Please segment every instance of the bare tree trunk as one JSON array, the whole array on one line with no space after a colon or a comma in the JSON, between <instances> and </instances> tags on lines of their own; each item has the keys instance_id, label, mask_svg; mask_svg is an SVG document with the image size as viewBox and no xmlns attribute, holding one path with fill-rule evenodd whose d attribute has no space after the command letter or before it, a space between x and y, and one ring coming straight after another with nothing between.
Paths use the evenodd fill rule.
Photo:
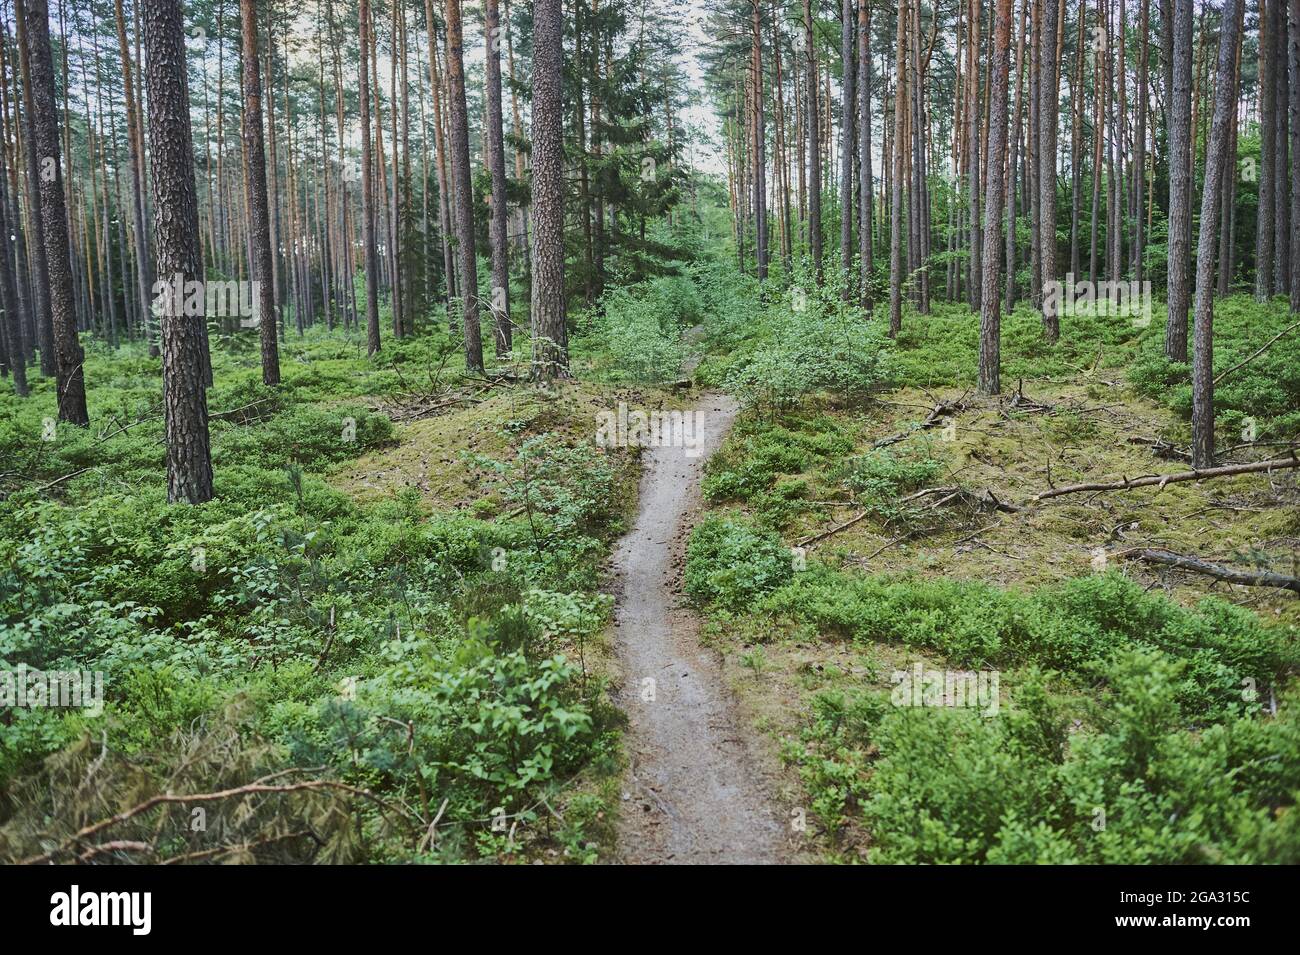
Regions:
<instances>
[{"instance_id":1,"label":"bare tree trunk","mask_svg":"<svg viewBox=\"0 0 1300 955\"><path fill-rule=\"evenodd\" d=\"M855 126L854 121L856 86L856 14L857 0L841 0L841 46L842 68L840 210L841 230L841 264L844 275L843 297L846 302L852 300L853 228L855 216L853 204L854 190ZM759 6L755 0L755 12Z\"/></svg>"},{"instance_id":2,"label":"bare tree trunk","mask_svg":"<svg viewBox=\"0 0 1300 955\"><path fill-rule=\"evenodd\" d=\"M1006 244L1006 276L1005 309L1008 313L1014 308L1017 288L1016 274L1017 270L1017 177L1019 157L1019 141L1021 137L1024 81L1023 70L1028 0L1021 0L1014 69L1014 80L1016 87L1013 124L1009 147L1007 194Z\"/></svg>"},{"instance_id":3,"label":"bare tree trunk","mask_svg":"<svg viewBox=\"0 0 1300 955\"><path fill-rule=\"evenodd\" d=\"M1057 266L1056 204L1057 197L1056 154L1059 101L1058 82L1057 17L1059 0L1044 0L1042 22L1039 39L1041 43L1039 92L1040 96L1039 109L1040 130L1039 139L1039 161L1041 269L1041 283L1045 290L1050 282L1056 282ZM1051 342L1059 339L1059 319L1054 302L1044 309L1043 324L1045 337Z\"/></svg>"},{"instance_id":4,"label":"bare tree trunk","mask_svg":"<svg viewBox=\"0 0 1300 955\"><path fill-rule=\"evenodd\" d=\"M970 240L969 300L972 310L981 307L983 271L981 262L983 243L979 203L981 179L978 52L980 44L980 0L970 0L968 21L967 70L966 84L967 102L968 171L969 175L968 196L968 219Z\"/></svg>"},{"instance_id":5,"label":"bare tree trunk","mask_svg":"<svg viewBox=\"0 0 1300 955\"><path fill-rule=\"evenodd\" d=\"M461 279L461 305L464 333L464 350L467 371L480 371L484 369L478 308L478 289L472 185L470 167L468 122L462 49L463 45L460 0L446 0L446 15L448 50L447 74L450 109L451 150L457 242Z\"/></svg>"},{"instance_id":6,"label":"bare tree trunk","mask_svg":"<svg viewBox=\"0 0 1300 955\"><path fill-rule=\"evenodd\" d=\"M532 378L546 382L558 377L568 377L568 355L564 271L564 157L562 119L563 17L561 0L534 0L533 6L532 133L533 284L531 301L532 355Z\"/></svg>"},{"instance_id":7,"label":"bare tree trunk","mask_svg":"<svg viewBox=\"0 0 1300 955\"><path fill-rule=\"evenodd\" d=\"M1135 213L1134 242L1132 252L1134 279L1139 283L1143 281L1145 240L1143 210L1145 172L1147 159L1146 152L1147 118L1149 106L1149 68L1150 0L1141 0L1138 28L1140 51L1138 65L1138 107L1135 143L1134 207Z\"/></svg>"},{"instance_id":8,"label":"bare tree trunk","mask_svg":"<svg viewBox=\"0 0 1300 955\"><path fill-rule=\"evenodd\" d=\"M985 199L984 246L980 331L979 390L988 396L1000 393L1000 308L1001 291L998 286L1000 239L999 224L1004 205L1002 192L1004 187L1002 167L1006 150L1008 114L1008 78L1010 54L1010 40L1013 0L996 0L994 11L993 44L990 79L988 166L989 173Z\"/></svg>"},{"instance_id":9,"label":"bare tree trunk","mask_svg":"<svg viewBox=\"0 0 1300 955\"><path fill-rule=\"evenodd\" d=\"M362 240L366 289L367 351L373 356L381 347L378 311L378 295L379 273L377 258L375 226L374 173L371 153L370 80L369 66L370 34L372 27L369 0L360 0L359 7L360 30L360 64L358 84L360 116L362 200Z\"/></svg>"},{"instance_id":10,"label":"bare tree trunk","mask_svg":"<svg viewBox=\"0 0 1300 955\"><path fill-rule=\"evenodd\" d=\"M907 0L899 0L897 25L896 82L894 93L893 162L891 202L890 316L889 337L896 338L901 330L902 272L902 237L901 232L904 161L905 92L904 73L905 29L907 10Z\"/></svg>"},{"instance_id":11,"label":"bare tree trunk","mask_svg":"<svg viewBox=\"0 0 1300 955\"><path fill-rule=\"evenodd\" d=\"M859 281L860 302L869 314L873 307L871 282L874 269L872 240L874 192L872 161L871 96L872 91L871 22L871 0L857 0L858 31L857 35L858 139L859 183Z\"/></svg>"},{"instance_id":12,"label":"bare tree trunk","mask_svg":"<svg viewBox=\"0 0 1300 955\"><path fill-rule=\"evenodd\" d=\"M1192 0L1174 0L1173 28L1174 38L1172 101L1170 107L1170 207L1168 248L1168 313L1165 338L1165 354L1170 361L1187 362L1189 289L1188 284L1188 262L1190 251L1191 184L1190 95L1192 60Z\"/></svg>"},{"instance_id":13,"label":"bare tree trunk","mask_svg":"<svg viewBox=\"0 0 1300 955\"><path fill-rule=\"evenodd\" d=\"M1258 301L1265 301L1271 296L1274 285L1273 271L1274 251L1274 198L1279 172L1276 168L1273 116L1276 110L1276 84L1273 80L1274 60L1274 7L1283 0L1259 0L1259 76L1261 91L1261 120L1260 124L1261 156L1259 175L1259 190L1255 296ZM1186 333L1184 318L1182 358L1176 359L1186 361ZM1169 354L1168 342L1165 353Z\"/></svg>"},{"instance_id":14,"label":"bare tree trunk","mask_svg":"<svg viewBox=\"0 0 1300 955\"><path fill-rule=\"evenodd\" d=\"M149 143L152 155L153 204L157 215L157 272L169 283L203 282L204 276L201 249L185 51L184 12L180 0L150 0L143 22L148 102ZM169 502L203 503L213 496L206 391L212 380L204 313L188 316L177 309L185 288L173 285L162 315L163 389Z\"/></svg>"},{"instance_id":15,"label":"bare tree trunk","mask_svg":"<svg viewBox=\"0 0 1300 955\"><path fill-rule=\"evenodd\" d=\"M256 0L240 0L243 61L242 77L244 98L243 127L245 182L253 258L251 271L256 297L256 315L260 338L263 381L265 385L277 385L280 380L277 340L278 319L274 298L274 284L263 132L261 79L258 52Z\"/></svg>"},{"instance_id":16,"label":"bare tree trunk","mask_svg":"<svg viewBox=\"0 0 1300 955\"><path fill-rule=\"evenodd\" d=\"M1290 179L1290 231L1289 235L1290 251L1289 259L1290 275L1290 311L1295 312L1300 311L1300 0L1289 0L1288 11L1288 40L1287 44L1288 68L1290 73L1288 110L1291 160Z\"/></svg>"},{"instance_id":17,"label":"bare tree trunk","mask_svg":"<svg viewBox=\"0 0 1300 955\"><path fill-rule=\"evenodd\" d=\"M512 332L509 308L509 273L507 243L507 207L500 55L502 29L497 0L486 0L487 62L487 107L488 161L491 177L490 244L491 248L492 288L491 309L494 317L496 356L508 356L512 346Z\"/></svg>"},{"instance_id":18,"label":"bare tree trunk","mask_svg":"<svg viewBox=\"0 0 1300 955\"><path fill-rule=\"evenodd\" d=\"M84 354L78 338L78 323L63 175L56 95L46 0L16 0L16 6L25 22L32 94L33 148L41 162L40 203L44 235L56 363L57 397L60 420L80 426L89 424L83 370Z\"/></svg>"},{"instance_id":19,"label":"bare tree trunk","mask_svg":"<svg viewBox=\"0 0 1300 955\"><path fill-rule=\"evenodd\" d=\"M809 210L810 250L813 261L816 282L819 286L823 280L823 241L821 208L822 174L821 158L822 154L820 123L820 98L814 29L811 6L811 0L803 0L803 19L805 34L806 66L806 101L809 165Z\"/></svg>"},{"instance_id":20,"label":"bare tree trunk","mask_svg":"<svg viewBox=\"0 0 1300 955\"><path fill-rule=\"evenodd\" d=\"M752 199L755 222L755 260L757 277L760 282L767 281L769 261L765 140L765 119L762 64L762 28L761 7L758 0L751 0L750 74L751 87L749 118L751 122L750 132L752 173Z\"/></svg>"},{"instance_id":21,"label":"bare tree trunk","mask_svg":"<svg viewBox=\"0 0 1300 955\"><path fill-rule=\"evenodd\" d=\"M1235 71L1236 48L1239 41L1237 5L1242 0L1225 0L1221 25L1214 112L1206 158L1206 171L1202 202L1198 245L1192 382L1193 386L1193 425L1192 442L1193 468L1212 467L1214 458L1213 359L1214 260L1225 166L1224 160L1236 96ZM1292 0L1293 9L1299 4Z\"/></svg>"}]
</instances>

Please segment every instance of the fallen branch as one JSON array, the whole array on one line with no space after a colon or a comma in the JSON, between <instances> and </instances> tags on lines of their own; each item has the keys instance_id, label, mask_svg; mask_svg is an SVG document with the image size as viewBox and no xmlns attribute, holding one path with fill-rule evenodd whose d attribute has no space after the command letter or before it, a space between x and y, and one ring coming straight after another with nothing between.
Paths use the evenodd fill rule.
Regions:
<instances>
[{"instance_id":1,"label":"fallen branch","mask_svg":"<svg viewBox=\"0 0 1300 955\"><path fill-rule=\"evenodd\" d=\"M1215 564L1198 558L1157 549L1135 548L1112 555L1117 558L1138 560L1188 570L1228 582L1250 586L1278 587L1300 594L1300 578L1293 577L1268 571L1246 571Z\"/></svg>"},{"instance_id":2,"label":"fallen branch","mask_svg":"<svg viewBox=\"0 0 1300 955\"><path fill-rule=\"evenodd\" d=\"M947 415L953 415L965 409L965 403L966 393L962 397L953 402L937 402L930 410L926 418L918 425L906 430L875 441L871 446L873 450L888 446L899 442L913 434L930 428L936 425Z\"/></svg>"},{"instance_id":3,"label":"fallen branch","mask_svg":"<svg viewBox=\"0 0 1300 955\"><path fill-rule=\"evenodd\" d=\"M1217 385L1230 374L1245 366L1262 354L1277 341L1289 332L1300 326L1300 320L1285 328L1245 359L1216 376L1213 380L1213 384Z\"/></svg>"},{"instance_id":4,"label":"fallen branch","mask_svg":"<svg viewBox=\"0 0 1300 955\"><path fill-rule=\"evenodd\" d=\"M799 542L798 546L803 547L807 547L831 536L845 529L858 523L868 515L870 511L865 510L848 521L826 531L819 533Z\"/></svg>"},{"instance_id":5,"label":"fallen branch","mask_svg":"<svg viewBox=\"0 0 1300 955\"><path fill-rule=\"evenodd\" d=\"M392 808L423 826L422 820L413 816L406 810L368 791L330 780L314 780L290 785L270 785L255 783L215 792L188 794L162 794L156 795L133 807L101 821L84 827L63 842L59 847L41 855L22 860L21 864L39 864L51 862L54 857L79 842L162 804L216 801L236 796L259 794L278 794L327 789L339 790L371 800L387 808Z\"/></svg>"},{"instance_id":6,"label":"fallen branch","mask_svg":"<svg viewBox=\"0 0 1300 955\"><path fill-rule=\"evenodd\" d=\"M1202 469L1163 475L1149 475L1133 479L1126 478L1117 482L1093 482L1070 485L1040 492L1030 499L1035 502L1077 492L1122 490L1157 485L1161 490L1166 484L1190 481L1199 481L1244 474L1295 468L1300 467L1300 459L1294 455L1290 458L1280 458L1267 461Z\"/></svg>"}]
</instances>

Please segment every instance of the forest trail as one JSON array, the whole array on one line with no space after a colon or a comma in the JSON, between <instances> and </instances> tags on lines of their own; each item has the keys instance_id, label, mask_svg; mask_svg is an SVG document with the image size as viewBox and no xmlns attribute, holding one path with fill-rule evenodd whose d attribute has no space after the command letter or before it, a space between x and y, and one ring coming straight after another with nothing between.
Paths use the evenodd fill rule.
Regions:
<instances>
[{"instance_id":1,"label":"forest trail","mask_svg":"<svg viewBox=\"0 0 1300 955\"><path fill-rule=\"evenodd\" d=\"M698 621L683 605L680 575L705 461L719 447L738 410L734 400L724 396L705 396L695 407L704 436L699 455L689 456L681 446L645 449L637 522L617 546L612 563L617 578L616 647L624 677L619 703L630 718L625 743L630 765L624 785L617 859L627 864L751 864L781 862L787 854L780 808L751 738L752 733L737 717L716 656L698 645ZM645 699L649 679L653 679L654 700Z\"/></svg>"}]
</instances>

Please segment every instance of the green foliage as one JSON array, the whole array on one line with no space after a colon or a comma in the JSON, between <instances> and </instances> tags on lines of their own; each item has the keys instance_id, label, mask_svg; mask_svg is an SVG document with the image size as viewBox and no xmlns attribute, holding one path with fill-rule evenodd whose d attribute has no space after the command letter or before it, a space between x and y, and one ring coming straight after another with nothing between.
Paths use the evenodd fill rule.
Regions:
<instances>
[{"instance_id":1,"label":"green foliage","mask_svg":"<svg viewBox=\"0 0 1300 955\"><path fill-rule=\"evenodd\" d=\"M844 401L862 400L891 376L892 343L863 314L861 309L844 302L835 280L819 286L808 276L801 276L785 299L772 303L763 319L765 335L760 342L738 356L724 377L727 386L744 404L761 408L786 408L802 396L825 391Z\"/></svg>"},{"instance_id":2,"label":"green foliage","mask_svg":"<svg viewBox=\"0 0 1300 955\"><path fill-rule=\"evenodd\" d=\"M686 593L698 604L715 604L725 609L742 610L757 597L789 580L793 572L792 554L776 534L754 528L739 520L711 514L696 526L688 543L685 577Z\"/></svg>"},{"instance_id":3,"label":"green foliage","mask_svg":"<svg viewBox=\"0 0 1300 955\"><path fill-rule=\"evenodd\" d=\"M1300 792L1300 735L1292 706L1275 719L1239 715L1200 731L1189 730L1178 701L1181 691L1180 666L1157 654L1136 650L1120 654L1107 668L1108 695L1095 729L1077 731L1063 748L1070 722L1050 704L1036 677L1022 687L1014 707L990 719L963 710L898 707L863 729L811 727L804 755L823 753L850 776L850 791L872 833L872 861L887 863L1093 863L1155 864L1299 862L1295 801ZM859 760L868 744L879 754L866 771Z\"/></svg>"},{"instance_id":4,"label":"green foliage","mask_svg":"<svg viewBox=\"0 0 1300 955\"><path fill-rule=\"evenodd\" d=\"M1216 598L1207 598L1195 609L1187 609L1161 596L1147 594L1135 583L1115 573L1079 578L1029 594L973 583L863 577L812 564L779 589L772 586L756 606L757 612L783 615L859 641L876 641L936 651L959 667L986 668L1035 664L1063 672L1087 685L1096 682L1116 655L1127 648L1143 648L1183 662L1184 669L1177 683L1180 704L1187 712L1215 716L1258 709L1258 699L1294 659L1283 633L1265 626L1252 614Z\"/></svg>"},{"instance_id":5,"label":"green foliage","mask_svg":"<svg viewBox=\"0 0 1300 955\"><path fill-rule=\"evenodd\" d=\"M1260 441L1290 439L1300 434L1300 335L1294 330L1273 343L1268 350L1224 379L1215 389L1216 425L1222 440L1231 445L1247 440L1252 422L1255 436ZM1244 294L1216 300L1214 330L1214 367L1217 375L1245 360L1295 320L1282 300L1260 304ZM1129 376L1140 393L1165 403L1183 419L1191 421L1190 364L1170 362L1164 357L1161 336L1149 337Z\"/></svg>"}]
</instances>

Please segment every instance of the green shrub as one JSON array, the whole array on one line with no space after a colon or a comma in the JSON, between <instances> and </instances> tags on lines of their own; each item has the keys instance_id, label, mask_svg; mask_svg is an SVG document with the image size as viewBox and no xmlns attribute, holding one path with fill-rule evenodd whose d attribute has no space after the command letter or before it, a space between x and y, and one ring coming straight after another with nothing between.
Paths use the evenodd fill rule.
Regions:
<instances>
[{"instance_id":1,"label":"green shrub","mask_svg":"<svg viewBox=\"0 0 1300 955\"><path fill-rule=\"evenodd\" d=\"M738 520L718 515L709 515L695 527L688 545L685 578L687 594L698 604L715 604L726 609L737 610L747 607L755 598L787 582L793 573L792 554L775 533L758 530Z\"/></svg>"}]
</instances>

